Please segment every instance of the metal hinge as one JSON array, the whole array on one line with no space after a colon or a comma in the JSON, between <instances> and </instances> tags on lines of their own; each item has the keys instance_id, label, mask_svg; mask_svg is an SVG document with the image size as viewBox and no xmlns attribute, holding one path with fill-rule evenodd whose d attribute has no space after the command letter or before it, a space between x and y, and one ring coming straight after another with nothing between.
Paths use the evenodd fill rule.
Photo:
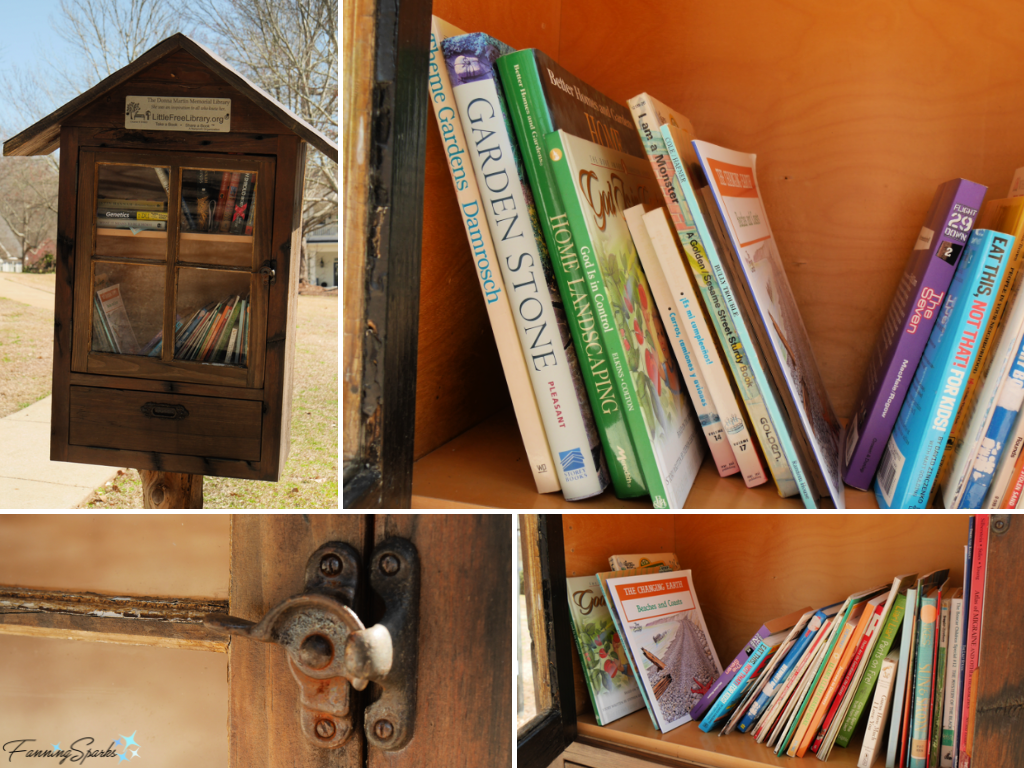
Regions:
<instances>
[{"instance_id":1,"label":"metal hinge","mask_svg":"<svg viewBox=\"0 0 1024 768\"><path fill-rule=\"evenodd\" d=\"M377 546L370 561L370 585L385 601L386 611L381 622L367 629L351 607L357 588L361 567L358 553L346 543L331 542L319 548L307 562L305 591L278 604L258 623L222 614L209 614L203 619L206 626L243 637L283 645L289 655L289 666L301 690L299 719L302 730L311 742L323 748L339 748L351 737L354 720L349 689L363 690L371 680L382 687L381 696L365 710L364 727L368 744L389 752L403 748L411 737L415 717L419 591L419 561L415 546L406 539L390 538Z\"/></svg>"}]
</instances>

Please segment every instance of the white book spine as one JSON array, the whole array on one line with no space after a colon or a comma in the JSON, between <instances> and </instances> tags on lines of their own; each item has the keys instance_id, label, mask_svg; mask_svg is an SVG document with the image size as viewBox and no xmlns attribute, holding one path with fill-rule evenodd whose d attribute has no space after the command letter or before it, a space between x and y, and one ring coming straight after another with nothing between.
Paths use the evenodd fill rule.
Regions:
<instances>
[{"instance_id":1,"label":"white book spine","mask_svg":"<svg viewBox=\"0 0 1024 768\"><path fill-rule=\"evenodd\" d=\"M957 708L960 697L960 684L961 654L963 643L963 622L964 602L963 597L955 597L951 600L949 637L947 653L947 661L940 750L940 768L954 768L957 747L959 743L958 734Z\"/></svg>"},{"instance_id":2,"label":"white book spine","mask_svg":"<svg viewBox=\"0 0 1024 768\"><path fill-rule=\"evenodd\" d=\"M557 492L560 486L516 328L489 227L481 213L481 199L474 173L466 163L466 141L460 118L457 112L450 80L441 50L441 40L464 33L436 17L432 17L429 69L430 95L462 219L515 414L538 493Z\"/></svg>"},{"instance_id":3,"label":"white book spine","mask_svg":"<svg viewBox=\"0 0 1024 768\"><path fill-rule=\"evenodd\" d=\"M1005 386L1009 371L1024 334L1024 293L1018 290L1013 299L1012 312L1004 320L1002 328L996 332L996 346L986 371L981 373L985 378L974 402L963 407L973 407L961 442L954 446L954 457L952 470L942 489L943 502L947 509L958 508L981 443L987 432L997 402Z\"/></svg>"},{"instance_id":4,"label":"white book spine","mask_svg":"<svg viewBox=\"0 0 1024 768\"><path fill-rule=\"evenodd\" d=\"M1014 470L1016 462L1024 448L1024 420L1018 411L1018 416L1014 423L1013 429L1007 439L998 463L996 471L982 506L986 509L999 509L1004 501L1009 484L1015 479Z\"/></svg>"},{"instance_id":5,"label":"white book spine","mask_svg":"<svg viewBox=\"0 0 1024 768\"><path fill-rule=\"evenodd\" d=\"M700 367L696 362L692 340L686 338L674 317L666 314L666 295L668 291L664 274L659 267L654 245L644 224L642 206L635 206L624 213L638 254L667 333L669 337L693 406L720 476L734 475L739 468L714 399ZM671 305L671 295L667 301Z\"/></svg>"},{"instance_id":6,"label":"white book spine","mask_svg":"<svg viewBox=\"0 0 1024 768\"><path fill-rule=\"evenodd\" d=\"M758 454L741 406L735 396L729 375L714 343L714 338L701 308L701 302L688 267L684 264L665 210L660 208L642 216L655 251L650 256L651 268L647 273L667 330L671 327L680 344L684 335L689 334L690 347L706 382L737 464L747 486L754 487L766 482L767 474ZM652 272L660 272L658 281L660 292L651 276ZM681 334L679 326L685 329ZM645 270L648 262L644 261Z\"/></svg>"},{"instance_id":7,"label":"white book spine","mask_svg":"<svg viewBox=\"0 0 1024 768\"><path fill-rule=\"evenodd\" d=\"M567 326L558 322L553 301L562 301L548 279L543 265L547 255L531 220L530 206L518 171L512 141L495 78L483 78L452 87L460 118L474 136L467 148L481 191L487 222L495 236L496 254L506 287L510 287L514 319L563 494L567 500L579 500L600 494L609 485L600 444L582 382L578 391L571 366L577 361Z\"/></svg>"},{"instance_id":8,"label":"white book spine","mask_svg":"<svg viewBox=\"0 0 1024 768\"><path fill-rule=\"evenodd\" d=\"M898 653L894 652L889 654L882 663L877 684L869 713L865 734L860 755L857 764L857 768L871 768L877 759L880 752L883 727L888 717L892 702L892 693L895 671L898 661Z\"/></svg>"}]
</instances>

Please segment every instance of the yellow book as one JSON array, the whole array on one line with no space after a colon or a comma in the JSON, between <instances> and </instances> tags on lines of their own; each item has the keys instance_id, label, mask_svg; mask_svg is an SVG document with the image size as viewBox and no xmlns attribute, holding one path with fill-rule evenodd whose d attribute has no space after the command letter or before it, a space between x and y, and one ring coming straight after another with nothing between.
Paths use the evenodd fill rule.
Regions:
<instances>
[{"instance_id":1,"label":"yellow book","mask_svg":"<svg viewBox=\"0 0 1024 768\"><path fill-rule=\"evenodd\" d=\"M950 481L957 451L963 442L987 372L990 366L992 354L1006 324L1007 311L1020 286L1024 267L1024 196L987 201L982 207L974 229L989 229L1015 236L1014 248L1006 267L1004 278L992 309L990 319L978 349L977 357L964 390L962 404L957 413L945 446L933 490L944 488Z\"/></svg>"}]
</instances>

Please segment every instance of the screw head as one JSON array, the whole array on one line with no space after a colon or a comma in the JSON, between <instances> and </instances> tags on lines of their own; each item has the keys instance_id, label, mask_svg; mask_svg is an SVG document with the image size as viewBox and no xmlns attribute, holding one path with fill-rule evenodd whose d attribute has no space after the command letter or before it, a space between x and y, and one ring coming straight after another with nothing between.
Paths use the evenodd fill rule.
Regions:
<instances>
[{"instance_id":1,"label":"screw head","mask_svg":"<svg viewBox=\"0 0 1024 768\"><path fill-rule=\"evenodd\" d=\"M395 729L389 720L385 719L379 719L374 726L374 732L378 739L385 741L391 738Z\"/></svg>"},{"instance_id":2,"label":"screw head","mask_svg":"<svg viewBox=\"0 0 1024 768\"><path fill-rule=\"evenodd\" d=\"M383 573L387 575L394 575L399 571L401 566L398 558L392 554L387 554L380 559L380 568Z\"/></svg>"},{"instance_id":3,"label":"screw head","mask_svg":"<svg viewBox=\"0 0 1024 768\"><path fill-rule=\"evenodd\" d=\"M307 667L318 670L325 668L332 662L334 655L334 646L328 638L320 634L313 634L304 639L297 653L298 660Z\"/></svg>"},{"instance_id":4,"label":"screw head","mask_svg":"<svg viewBox=\"0 0 1024 768\"><path fill-rule=\"evenodd\" d=\"M320 739L329 740L334 736L336 729L335 725L332 720L325 719L321 719L316 722L315 729L316 734Z\"/></svg>"},{"instance_id":5,"label":"screw head","mask_svg":"<svg viewBox=\"0 0 1024 768\"><path fill-rule=\"evenodd\" d=\"M1000 530L1004 528L1006 523L1002 520L996 520L994 523L994 527L998 530Z\"/></svg>"},{"instance_id":6,"label":"screw head","mask_svg":"<svg viewBox=\"0 0 1024 768\"><path fill-rule=\"evenodd\" d=\"M343 568L343 562L337 554L331 553L324 556L320 563L320 572L326 576L335 576L342 572Z\"/></svg>"}]
</instances>

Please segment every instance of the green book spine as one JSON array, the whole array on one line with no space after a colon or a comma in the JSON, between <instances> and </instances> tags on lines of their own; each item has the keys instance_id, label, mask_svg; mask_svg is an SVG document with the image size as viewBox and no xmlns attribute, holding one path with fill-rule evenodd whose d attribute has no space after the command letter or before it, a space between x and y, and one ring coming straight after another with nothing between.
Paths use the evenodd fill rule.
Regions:
<instances>
[{"instance_id":1,"label":"green book spine","mask_svg":"<svg viewBox=\"0 0 1024 768\"><path fill-rule=\"evenodd\" d=\"M608 351L627 420L655 508L682 508L704 453L692 408L683 395L683 382L655 307L624 217L624 209L657 190L650 163L559 131L547 135L545 145L566 211L564 215L575 238L587 288L597 314L598 330ZM619 185L615 194L611 195L612 183Z\"/></svg>"},{"instance_id":2,"label":"green book spine","mask_svg":"<svg viewBox=\"0 0 1024 768\"><path fill-rule=\"evenodd\" d=\"M943 706L945 693L945 675L951 607L951 599L947 597L942 600L939 624L938 647L936 658L934 682L932 723L929 731L930 743L930 755L927 762L928 768L938 768L940 764L940 753L942 729Z\"/></svg>"},{"instance_id":3,"label":"green book spine","mask_svg":"<svg viewBox=\"0 0 1024 768\"><path fill-rule=\"evenodd\" d=\"M540 52L530 49L505 55L496 60L499 76L531 189L568 323L616 495L620 498L633 498L651 493L650 484L642 470L638 453L627 426L624 407L610 362L608 349L596 327L597 322L578 256L577 244L566 222L565 212L543 144L544 136L560 127L581 136L580 127L605 119L595 110L587 111L574 97L568 96L557 105L550 103L545 91L538 64ZM600 98L605 108L616 107L628 116L628 111L581 83L569 85L583 86L595 102ZM572 75L558 68L560 81L575 80ZM622 138L610 130L606 128L603 134Z\"/></svg>"},{"instance_id":4,"label":"green book spine","mask_svg":"<svg viewBox=\"0 0 1024 768\"><path fill-rule=\"evenodd\" d=\"M871 696L878 679L882 664L892 645L902 623L906 605L906 593L901 593L896 596L880 635L839 732L835 743L842 747L847 746Z\"/></svg>"},{"instance_id":5,"label":"green book spine","mask_svg":"<svg viewBox=\"0 0 1024 768\"><path fill-rule=\"evenodd\" d=\"M236 295L226 323L224 324L217 341L210 356L210 362L224 362L226 354L228 341L231 331L235 326L241 306L240 303L240 296Z\"/></svg>"}]
</instances>

